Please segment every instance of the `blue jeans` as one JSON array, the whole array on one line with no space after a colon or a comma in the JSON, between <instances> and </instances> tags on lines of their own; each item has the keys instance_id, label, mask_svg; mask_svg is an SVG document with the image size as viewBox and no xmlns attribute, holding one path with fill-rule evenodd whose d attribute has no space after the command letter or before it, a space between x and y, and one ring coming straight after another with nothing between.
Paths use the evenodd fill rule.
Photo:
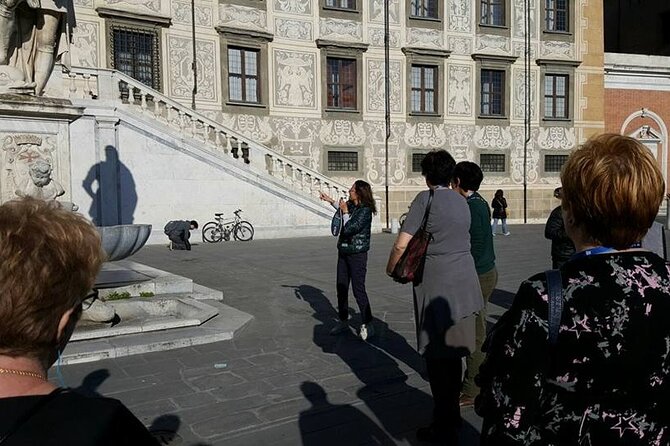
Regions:
<instances>
[{"instance_id":1,"label":"blue jeans","mask_svg":"<svg viewBox=\"0 0 670 446\"><path fill-rule=\"evenodd\" d=\"M498 220L501 220L502 224L502 233L507 235L508 231L507 225L506 221L506 218L502 218L498 219L499 218L493 218L492 231L495 234L497 232Z\"/></svg>"},{"instance_id":2,"label":"blue jeans","mask_svg":"<svg viewBox=\"0 0 670 446\"><path fill-rule=\"evenodd\" d=\"M350 283L361 314L361 320L363 324L367 324L371 322L372 316L368 297L366 291L365 284L367 269L367 262L368 252L363 253L349 254L338 253L337 272L337 278L336 283L338 306L339 319L344 322L349 318L348 309L348 291Z\"/></svg>"}]
</instances>

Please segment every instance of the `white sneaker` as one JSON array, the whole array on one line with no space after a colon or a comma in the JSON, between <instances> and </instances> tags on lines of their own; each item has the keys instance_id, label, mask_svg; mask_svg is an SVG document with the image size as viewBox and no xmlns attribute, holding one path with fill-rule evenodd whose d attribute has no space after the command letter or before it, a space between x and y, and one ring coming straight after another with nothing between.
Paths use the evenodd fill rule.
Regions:
<instances>
[{"instance_id":1,"label":"white sneaker","mask_svg":"<svg viewBox=\"0 0 670 446\"><path fill-rule=\"evenodd\" d=\"M496 237L494 236L496 236L498 235L494 232L493 231L492 236Z\"/></svg>"},{"instance_id":2,"label":"white sneaker","mask_svg":"<svg viewBox=\"0 0 670 446\"><path fill-rule=\"evenodd\" d=\"M348 321L338 321L336 324L329 332L330 335L337 335L349 330L349 326L347 322Z\"/></svg>"},{"instance_id":3,"label":"white sneaker","mask_svg":"<svg viewBox=\"0 0 670 446\"><path fill-rule=\"evenodd\" d=\"M509 232L504 233L504 236L508 236L512 234L508 231Z\"/></svg>"},{"instance_id":4,"label":"white sneaker","mask_svg":"<svg viewBox=\"0 0 670 446\"><path fill-rule=\"evenodd\" d=\"M367 341L366 340L374 335L374 330L372 325L370 324L362 324L360 328L359 336L363 341Z\"/></svg>"}]
</instances>

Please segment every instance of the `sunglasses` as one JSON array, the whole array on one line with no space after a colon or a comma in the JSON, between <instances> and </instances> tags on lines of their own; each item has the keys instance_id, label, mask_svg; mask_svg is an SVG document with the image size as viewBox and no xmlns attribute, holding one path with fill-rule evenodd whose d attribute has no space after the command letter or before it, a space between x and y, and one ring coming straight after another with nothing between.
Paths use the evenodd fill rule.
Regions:
<instances>
[{"instance_id":1,"label":"sunglasses","mask_svg":"<svg viewBox=\"0 0 670 446\"><path fill-rule=\"evenodd\" d=\"M99 294L97 289L93 289L90 293L85 296L81 303L82 310L86 310L90 309L93 304L97 299L98 301Z\"/></svg>"}]
</instances>

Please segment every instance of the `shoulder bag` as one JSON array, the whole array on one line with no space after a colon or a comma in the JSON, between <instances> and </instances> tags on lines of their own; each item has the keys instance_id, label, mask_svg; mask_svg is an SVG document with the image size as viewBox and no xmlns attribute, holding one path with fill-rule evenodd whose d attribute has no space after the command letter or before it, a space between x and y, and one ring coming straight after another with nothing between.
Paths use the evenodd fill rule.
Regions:
<instances>
[{"instance_id":1,"label":"shoulder bag","mask_svg":"<svg viewBox=\"0 0 670 446\"><path fill-rule=\"evenodd\" d=\"M563 304L562 276L559 269L544 271L547 279L548 297L548 340L550 345L554 346L557 342L560 326Z\"/></svg>"},{"instance_id":2,"label":"shoulder bag","mask_svg":"<svg viewBox=\"0 0 670 446\"><path fill-rule=\"evenodd\" d=\"M392 273L392 277L395 281L403 284L411 282L415 285L422 283L423 270L429 242L433 239L432 234L426 231L426 227L432 201L435 191L431 189L429 197L421 226L413 236L404 252L396 264Z\"/></svg>"}]
</instances>

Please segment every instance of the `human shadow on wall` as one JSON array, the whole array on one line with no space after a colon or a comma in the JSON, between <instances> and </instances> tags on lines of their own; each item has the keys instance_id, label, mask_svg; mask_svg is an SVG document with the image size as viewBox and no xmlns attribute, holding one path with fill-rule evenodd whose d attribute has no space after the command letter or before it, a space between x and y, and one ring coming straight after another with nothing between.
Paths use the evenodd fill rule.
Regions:
<instances>
[{"instance_id":1,"label":"human shadow on wall","mask_svg":"<svg viewBox=\"0 0 670 446\"><path fill-rule=\"evenodd\" d=\"M313 341L323 352L338 355L364 386L354 389L358 397L363 401L381 423L385 431L392 435L395 441L404 441L412 445L420 445L414 434L416 428L429 424L431 420L432 400L431 396L420 390L407 384L407 376L399 367L397 362L384 351L372 344L361 340L351 332L336 336L328 334L334 325L337 312L322 290L308 285L294 287L296 297L308 303L314 311L313 317L318 321L313 330ZM348 444L361 444L360 438L352 438ZM390 328L385 327L386 332L391 332ZM396 339L403 338L396 334Z\"/></svg>"},{"instance_id":2,"label":"human shadow on wall","mask_svg":"<svg viewBox=\"0 0 670 446\"><path fill-rule=\"evenodd\" d=\"M334 446L360 444L385 445L394 444L393 440L371 419L359 409L349 404L333 404L328 401L326 391L319 385L310 381L301 383L300 389L313 406L299 414L299 425L302 441L302 446Z\"/></svg>"},{"instance_id":3,"label":"human shadow on wall","mask_svg":"<svg viewBox=\"0 0 670 446\"><path fill-rule=\"evenodd\" d=\"M82 183L82 187L92 199L89 215L96 226L107 226L123 224L132 224L134 220L134 214L138 199L135 182L132 173L128 168L119 158L118 151L114 146L108 145L105 149L105 160L97 163L91 167Z\"/></svg>"}]
</instances>

